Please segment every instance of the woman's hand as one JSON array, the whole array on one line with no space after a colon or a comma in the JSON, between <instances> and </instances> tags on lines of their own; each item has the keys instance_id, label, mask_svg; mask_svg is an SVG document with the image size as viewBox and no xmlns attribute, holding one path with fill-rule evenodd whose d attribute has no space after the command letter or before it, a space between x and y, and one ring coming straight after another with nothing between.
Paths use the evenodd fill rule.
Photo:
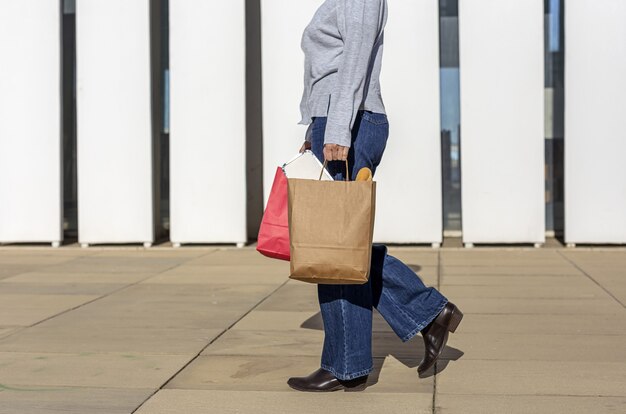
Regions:
<instances>
[{"instance_id":1,"label":"woman's hand","mask_svg":"<svg viewBox=\"0 0 626 414\"><path fill-rule=\"evenodd\" d=\"M304 153L306 149L307 150L311 150L311 142L307 141L305 141L299 151L300 153Z\"/></svg>"},{"instance_id":2,"label":"woman's hand","mask_svg":"<svg viewBox=\"0 0 626 414\"><path fill-rule=\"evenodd\" d=\"M349 147L347 147L335 144L325 144L323 150L324 157L326 161L330 161L339 160L343 161L347 159L349 150Z\"/></svg>"}]
</instances>

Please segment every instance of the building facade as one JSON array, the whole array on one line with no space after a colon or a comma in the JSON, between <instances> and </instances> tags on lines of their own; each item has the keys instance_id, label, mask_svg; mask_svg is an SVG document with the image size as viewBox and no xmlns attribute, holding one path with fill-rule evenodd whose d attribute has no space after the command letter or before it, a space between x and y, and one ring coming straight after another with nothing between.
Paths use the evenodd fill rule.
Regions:
<instances>
[{"instance_id":1,"label":"building facade","mask_svg":"<svg viewBox=\"0 0 626 414\"><path fill-rule=\"evenodd\" d=\"M81 244L142 243L170 240L175 244L247 243L255 238L276 167L294 156L303 141L305 127L298 125L303 69L301 33L322 0L108 0L0 0L0 243L51 243L55 246L74 238ZM543 244L546 237L556 236L568 244L626 244L626 118L626 3L618 0L390 0L381 85L390 124L390 138L376 177L378 185L375 239L380 242L440 245L444 236L461 236L464 244Z\"/></svg>"}]
</instances>

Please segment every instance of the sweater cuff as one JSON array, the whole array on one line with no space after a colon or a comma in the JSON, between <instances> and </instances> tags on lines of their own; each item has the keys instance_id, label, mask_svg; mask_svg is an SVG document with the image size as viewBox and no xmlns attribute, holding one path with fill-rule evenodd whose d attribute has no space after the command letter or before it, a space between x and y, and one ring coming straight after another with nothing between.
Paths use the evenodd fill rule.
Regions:
<instances>
[{"instance_id":1,"label":"sweater cuff","mask_svg":"<svg viewBox=\"0 0 626 414\"><path fill-rule=\"evenodd\" d=\"M310 123L305 134L305 141L307 142L311 142L312 132L312 128L313 124L311 123Z\"/></svg>"},{"instance_id":2,"label":"sweater cuff","mask_svg":"<svg viewBox=\"0 0 626 414\"><path fill-rule=\"evenodd\" d=\"M341 128L337 126L327 123L325 134L324 144L335 144L346 147L351 147L351 138L352 134L349 128Z\"/></svg>"}]
</instances>

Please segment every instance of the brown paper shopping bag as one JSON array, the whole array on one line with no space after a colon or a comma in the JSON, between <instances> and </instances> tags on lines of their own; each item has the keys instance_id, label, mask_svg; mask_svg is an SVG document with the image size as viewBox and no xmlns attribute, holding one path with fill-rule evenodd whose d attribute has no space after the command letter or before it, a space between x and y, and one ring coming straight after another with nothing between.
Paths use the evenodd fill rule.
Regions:
<instances>
[{"instance_id":1,"label":"brown paper shopping bag","mask_svg":"<svg viewBox=\"0 0 626 414\"><path fill-rule=\"evenodd\" d=\"M375 193L376 185L374 181L327 181L289 178L288 183L288 209L290 244L290 278L312 283L329 284L362 284L368 282L375 212Z\"/></svg>"}]
</instances>

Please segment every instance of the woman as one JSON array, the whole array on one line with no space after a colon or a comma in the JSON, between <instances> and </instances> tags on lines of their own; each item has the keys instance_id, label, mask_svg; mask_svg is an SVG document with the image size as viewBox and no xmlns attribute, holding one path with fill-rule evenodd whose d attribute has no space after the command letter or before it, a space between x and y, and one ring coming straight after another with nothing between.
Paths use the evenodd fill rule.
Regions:
<instances>
[{"instance_id":1,"label":"woman","mask_svg":"<svg viewBox=\"0 0 626 414\"><path fill-rule=\"evenodd\" d=\"M328 160L328 170L336 180L341 180L347 172L353 180L361 167L368 167L374 173L383 155L389 130L379 84L383 46L383 31L387 17L387 0L325 0L316 13L302 36L302 48L305 54L305 68L304 91L300 107L302 115L300 123L309 125L301 151L310 148L321 161ZM318 293L325 334L321 363L321 368L308 376L290 378L288 384L298 391L315 391L359 390L364 388L367 378L373 367L371 346L372 338L372 308L376 307L395 332L405 342L421 331L424 341L426 354L417 369L421 375L433 366L446 344L449 332L454 332L462 317L461 311L434 288L425 286L412 270L396 258L387 254L386 245L373 245L370 281L363 285L318 285ZM345 172L345 159L351 171Z\"/></svg>"}]
</instances>

